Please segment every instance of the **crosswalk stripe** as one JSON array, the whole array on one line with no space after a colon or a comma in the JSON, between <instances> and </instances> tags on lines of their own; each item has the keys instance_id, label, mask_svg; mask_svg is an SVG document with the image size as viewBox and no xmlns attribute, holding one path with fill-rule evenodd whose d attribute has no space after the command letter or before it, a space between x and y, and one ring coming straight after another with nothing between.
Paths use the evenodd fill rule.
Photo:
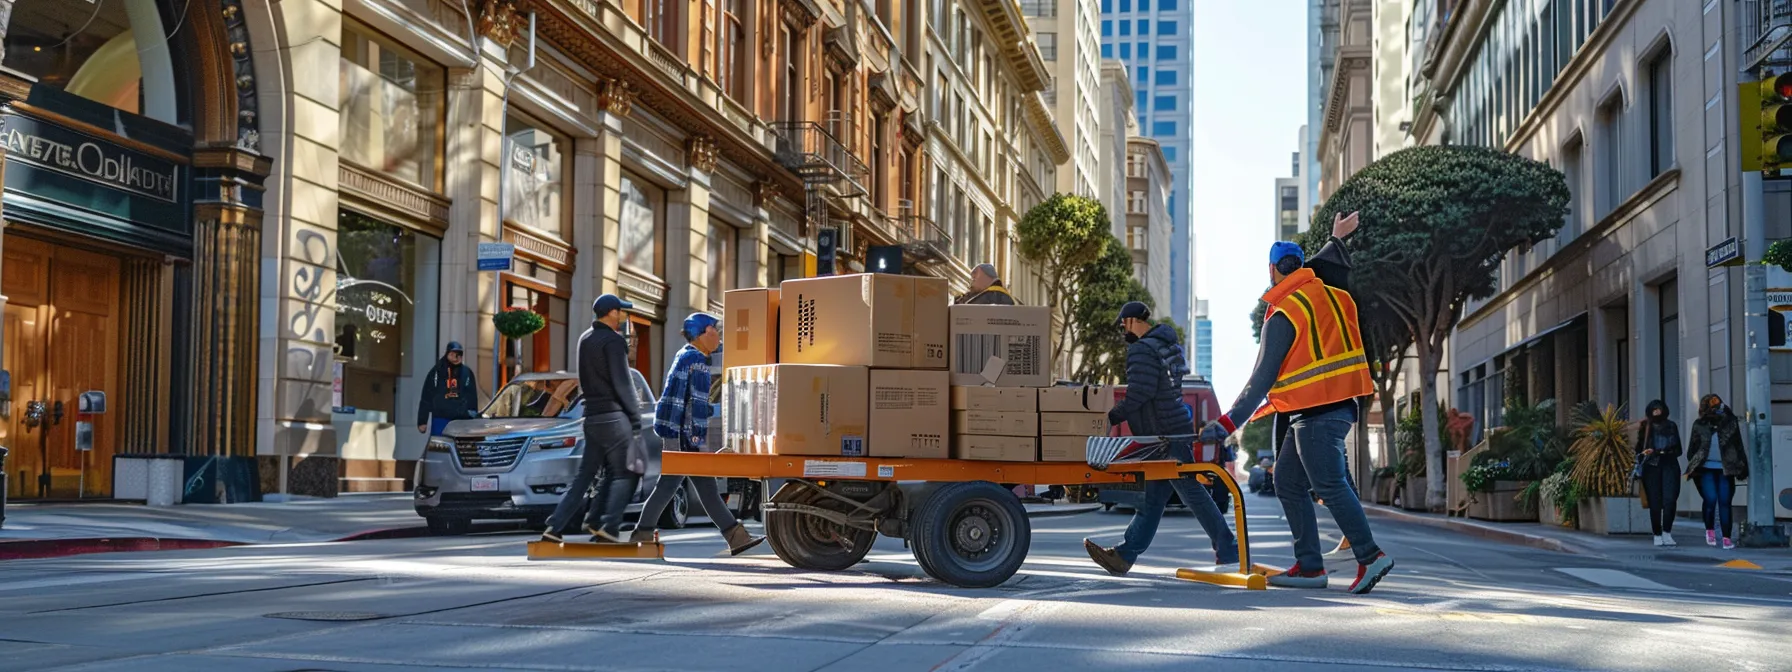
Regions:
<instances>
[{"instance_id":1,"label":"crosswalk stripe","mask_svg":"<svg viewBox=\"0 0 1792 672\"><path fill-rule=\"evenodd\" d=\"M1603 587L1661 591L1685 592L1681 589L1672 587L1620 570L1597 568L1555 568L1556 571Z\"/></svg>"}]
</instances>

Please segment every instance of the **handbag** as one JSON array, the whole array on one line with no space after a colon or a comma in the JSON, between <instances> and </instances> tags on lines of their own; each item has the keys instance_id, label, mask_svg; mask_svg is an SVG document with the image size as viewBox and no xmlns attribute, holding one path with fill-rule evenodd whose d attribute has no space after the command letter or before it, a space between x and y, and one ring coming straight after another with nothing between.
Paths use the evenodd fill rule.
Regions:
<instances>
[{"instance_id":1,"label":"handbag","mask_svg":"<svg viewBox=\"0 0 1792 672\"><path fill-rule=\"evenodd\" d=\"M1644 461L1643 457L1639 451L1630 476L1631 480L1641 480L1643 471ZM1652 441L1652 427L1645 420L1643 443L1646 447Z\"/></svg>"}]
</instances>

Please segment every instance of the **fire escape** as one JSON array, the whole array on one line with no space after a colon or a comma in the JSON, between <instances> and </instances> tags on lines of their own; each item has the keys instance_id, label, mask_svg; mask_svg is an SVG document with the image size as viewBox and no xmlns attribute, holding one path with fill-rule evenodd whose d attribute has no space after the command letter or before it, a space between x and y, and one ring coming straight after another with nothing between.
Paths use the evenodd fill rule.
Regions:
<instances>
[{"instance_id":1,"label":"fire escape","mask_svg":"<svg viewBox=\"0 0 1792 672\"><path fill-rule=\"evenodd\" d=\"M1777 66L1784 68L1792 65L1792 49L1787 48L1792 39L1792 0L1743 0L1738 4L1741 13L1739 24L1740 42L1743 46L1742 61L1745 71L1765 66Z\"/></svg>"},{"instance_id":2,"label":"fire escape","mask_svg":"<svg viewBox=\"0 0 1792 672\"><path fill-rule=\"evenodd\" d=\"M802 179L805 189L806 235L817 235L824 230L833 229L837 249L851 250L850 242L843 238L845 232L831 225L831 201L866 197L870 169L840 138L852 135L852 123L847 113L837 110L830 112L826 124L810 121L781 121L771 125L776 138L775 161ZM856 7L849 4L848 23L843 27L827 29L823 42L827 57L838 74L849 70L858 64L859 51L851 29Z\"/></svg>"}]
</instances>

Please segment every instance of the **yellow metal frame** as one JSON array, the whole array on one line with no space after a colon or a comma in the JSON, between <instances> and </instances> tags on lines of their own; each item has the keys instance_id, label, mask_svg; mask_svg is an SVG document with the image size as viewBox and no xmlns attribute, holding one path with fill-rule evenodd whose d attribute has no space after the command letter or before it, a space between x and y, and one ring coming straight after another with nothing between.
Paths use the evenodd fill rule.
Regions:
<instances>
[{"instance_id":1,"label":"yellow metal frame","mask_svg":"<svg viewBox=\"0 0 1792 672\"><path fill-rule=\"evenodd\" d=\"M1244 500L1234 477L1221 465L1209 463L1182 464L1171 460L1112 464L1108 470L1099 470L1078 462L1008 462L972 460L817 456L674 452L662 453L661 473L697 477L762 479L771 478L798 478L842 480L1026 483L1062 485L1124 483L1174 479L1185 474L1204 474L1223 483L1232 496L1239 549L1239 570L1232 572L1180 569L1175 573L1179 579L1258 590L1267 589L1267 574L1283 571L1273 567L1251 564Z\"/></svg>"},{"instance_id":2,"label":"yellow metal frame","mask_svg":"<svg viewBox=\"0 0 1792 672\"><path fill-rule=\"evenodd\" d=\"M535 560L598 559L664 559L664 546L659 542L614 543L533 541L528 544L528 559Z\"/></svg>"}]
</instances>

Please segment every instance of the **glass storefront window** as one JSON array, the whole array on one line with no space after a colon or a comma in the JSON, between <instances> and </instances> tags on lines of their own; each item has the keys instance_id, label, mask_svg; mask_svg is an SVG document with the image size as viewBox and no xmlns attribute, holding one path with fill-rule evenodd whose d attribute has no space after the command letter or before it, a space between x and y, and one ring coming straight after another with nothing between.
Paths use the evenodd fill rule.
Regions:
<instances>
[{"instance_id":1,"label":"glass storefront window","mask_svg":"<svg viewBox=\"0 0 1792 672\"><path fill-rule=\"evenodd\" d=\"M709 281L709 295L712 302L721 303L723 292L735 288L736 269L738 268L737 251L737 231L733 226L723 223L711 222L708 241Z\"/></svg>"},{"instance_id":2,"label":"glass storefront window","mask_svg":"<svg viewBox=\"0 0 1792 672\"><path fill-rule=\"evenodd\" d=\"M565 233L563 175L565 142L554 134L514 115L506 119L506 159L505 207L504 220L562 237Z\"/></svg>"},{"instance_id":3,"label":"glass storefront window","mask_svg":"<svg viewBox=\"0 0 1792 672\"><path fill-rule=\"evenodd\" d=\"M437 167L444 70L351 24L343 28L343 42L340 66L340 102L341 158L371 170L433 190L438 190Z\"/></svg>"},{"instance_id":4,"label":"glass storefront window","mask_svg":"<svg viewBox=\"0 0 1792 672\"><path fill-rule=\"evenodd\" d=\"M124 1L74 2L67 0L19 0L11 6L10 21L0 14L0 21L6 22L4 67L35 78L35 85L59 90L133 114L139 114L171 124L183 124L172 51L167 41L139 46L135 36L168 34L154 9L133 16Z\"/></svg>"},{"instance_id":5,"label":"glass storefront window","mask_svg":"<svg viewBox=\"0 0 1792 672\"><path fill-rule=\"evenodd\" d=\"M522 340L520 354L517 360L524 372L548 372L568 369L566 351L569 309L567 299L526 285L509 283L509 306L533 311L546 319L546 327Z\"/></svg>"},{"instance_id":6,"label":"glass storefront window","mask_svg":"<svg viewBox=\"0 0 1792 672\"><path fill-rule=\"evenodd\" d=\"M414 303L418 264L418 234L346 209L339 210L338 251L338 271L335 318L337 361L342 366L340 398L335 401L338 413L353 412L363 419L379 422L398 422L400 403L397 392L398 379L411 370L412 338L417 313Z\"/></svg>"},{"instance_id":7,"label":"glass storefront window","mask_svg":"<svg viewBox=\"0 0 1792 672\"><path fill-rule=\"evenodd\" d=\"M620 179L621 206L619 215L620 223L621 264L658 275L660 271L657 247L660 218L663 214L664 195L662 191L648 182L625 172Z\"/></svg>"}]
</instances>

